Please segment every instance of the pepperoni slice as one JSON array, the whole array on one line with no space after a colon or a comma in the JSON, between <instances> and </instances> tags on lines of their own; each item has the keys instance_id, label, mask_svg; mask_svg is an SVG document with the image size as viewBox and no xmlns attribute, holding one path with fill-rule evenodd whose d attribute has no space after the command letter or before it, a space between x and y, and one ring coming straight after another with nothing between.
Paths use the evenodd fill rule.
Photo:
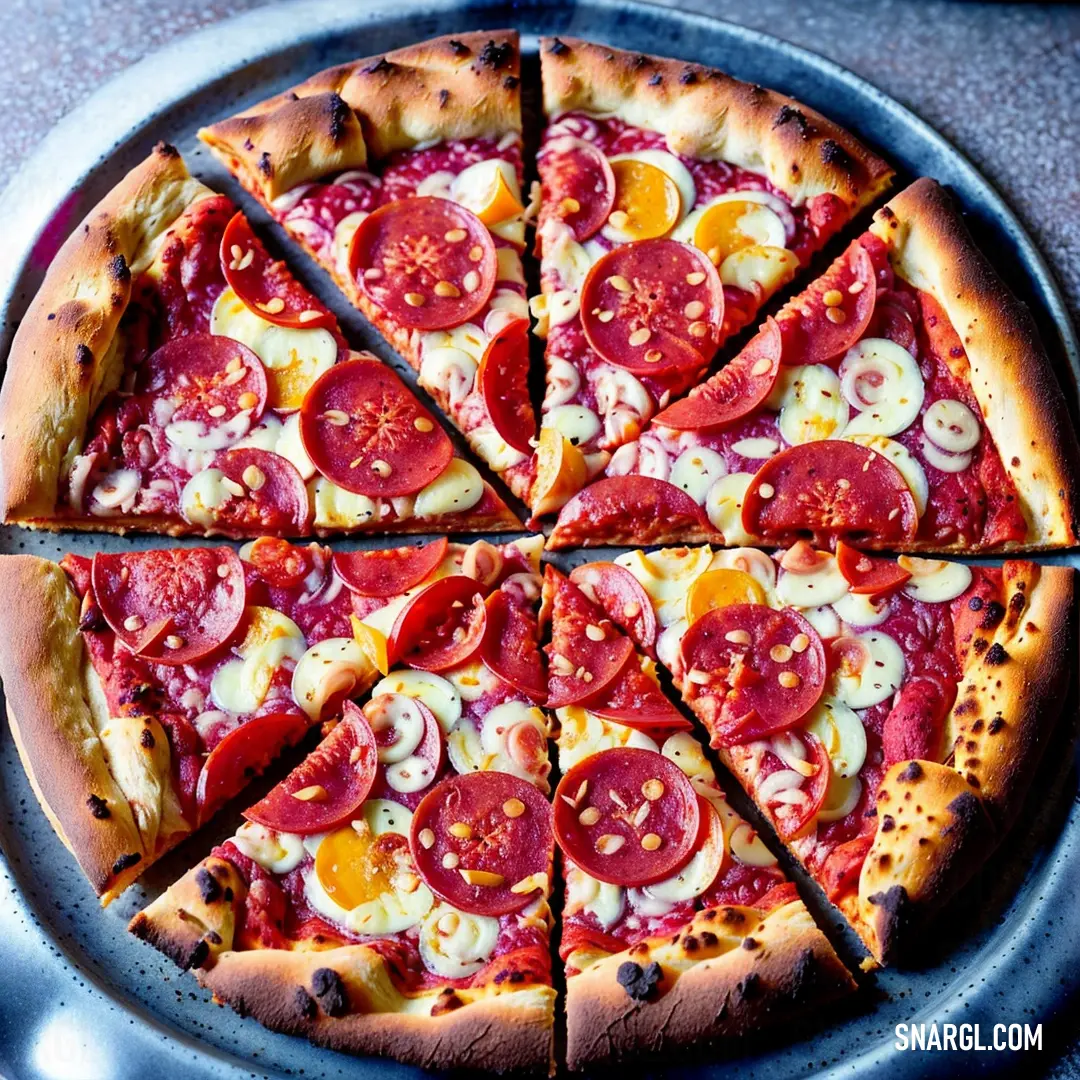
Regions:
<instances>
[{"instance_id":1,"label":"pepperoni slice","mask_svg":"<svg viewBox=\"0 0 1080 1080\"><path fill-rule=\"evenodd\" d=\"M448 539L442 538L422 546L334 553L332 562L335 572L352 592L362 596L384 599L404 593L424 580L444 561L448 547Z\"/></svg>"},{"instance_id":2,"label":"pepperoni slice","mask_svg":"<svg viewBox=\"0 0 1080 1080\"><path fill-rule=\"evenodd\" d=\"M589 344L602 358L633 373L657 376L707 366L719 344L724 308L724 290L715 267L704 253L692 246L668 239L650 239L622 245L605 254L591 269L582 288L580 307L582 326Z\"/></svg>"},{"instance_id":3,"label":"pepperoni slice","mask_svg":"<svg viewBox=\"0 0 1080 1080\"><path fill-rule=\"evenodd\" d=\"M517 319L510 323L491 340L485 350L477 374L477 382L495 430L508 445L521 453L532 456L536 430L536 422L528 387L529 351L528 333L529 324L527 319Z\"/></svg>"},{"instance_id":4,"label":"pepperoni slice","mask_svg":"<svg viewBox=\"0 0 1080 1080\"><path fill-rule=\"evenodd\" d=\"M414 595L398 615L387 641L388 662L392 665L401 661L413 667L435 672L446 670L468 660L480 646L486 629L486 609L481 586L470 577L458 574L439 579Z\"/></svg>"},{"instance_id":5,"label":"pepperoni slice","mask_svg":"<svg viewBox=\"0 0 1080 1080\"><path fill-rule=\"evenodd\" d=\"M364 706L363 711L375 736L381 768L369 797L385 797L402 802L413 810L440 774L445 759L444 742L439 724L433 713L418 699L403 694L394 693L376 695Z\"/></svg>"},{"instance_id":6,"label":"pepperoni slice","mask_svg":"<svg viewBox=\"0 0 1080 1080\"><path fill-rule=\"evenodd\" d=\"M769 803L780 839L789 841L805 834L812 825L826 798L832 771L830 758L821 740L811 732L801 731L792 734L802 741L807 751L805 760L816 768L814 773L803 780L798 789L806 798L801 802L791 803L778 800Z\"/></svg>"},{"instance_id":7,"label":"pepperoni slice","mask_svg":"<svg viewBox=\"0 0 1080 1080\"><path fill-rule=\"evenodd\" d=\"M196 798L200 823L206 821L220 805L233 796L255 775L260 774L280 753L286 746L296 743L309 728L307 717L300 713L273 713L248 719L232 730L214 747L202 767L196 787Z\"/></svg>"},{"instance_id":8,"label":"pepperoni slice","mask_svg":"<svg viewBox=\"0 0 1080 1080\"><path fill-rule=\"evenodd\" d=\"M904 683L884 723L882 735L883 766L887 768L896 762L908 760L940 760L942 748L941 739L945 720L955 701L957 690L956 684L931 674L911 678Z\"/></svg>"},{"instance_id":9,"label":"pepperoni slice","mask_svg":"<svg viewBox=\"0 0 1080 1080\"><path fill-rule=\"evenodd\" d=\"M589 702L588 711L623 725L642 730L690 730L693 726L672 704L663 693L655 679L650 677L633 658L625 666L601 699Z\"/></svg>"},{"instance_id":10,"label":"pepperoni slice","mask_svg":"<svg viewBox=\"0 0 1080 1080\"><path fill-rule=\"evenodd\" d=\"M235 632L243 616L246 599L244 571L240 560L231 548L160 549L120 554L95 554L91 574L95 600L104 617L119 639L132 651L160 663L177 666L202 658L222 646ZM147 644L146 629L167 621L170 630Z\"/></svg>"},{"instance_id":11,"label":"pepperoni slice","mask_svg":"<svg viewBox=\"0 0 1080 1080\"><path fill-rule=\"evenodd\" d=\"M417 871L434 894L458 909L472 914L496 916L519 910L537 898L546 887L552 856L551 806L533 784L507 773L482 771L449 778L432 790L415 810L410 831L410 846Z\"/></svg>"},{"instance_id":12,"label":"pepperoni slice","mask_svg":"<svg viewBox=\"0 0 1080 1080\"><path fill-rule=\"evenodd\" d=\"M301 408L299 426L304 448L321 473L344 489L373 498L393 498L416 493L443 473L453 457L451 442L443 429L388 367L377 360L360 358L336 364L322 375L310 389Z\"/></svg>"},{"instance_id":13,"label":"pepperoni slice","mask_svg":"<svg viewBox=\"0 0 1080 1080\"><path fill-rule=\"evenodd\" d=\"M887 338L913 353L916 340L915 321L918 311L918 300L912 295L889 291L878 294L872 320L866 336Z\"/></svg>"},{"instance_id":14,"label":"pepperoni slice","mask_svg":"<svg viewBox=\"0 0 1080 1080\"><path fill-rule=\"evenodd\" d=\"M334 331L337 326L335 316L324 307L294 279L283 262L273 260L253 231L242 211L238 211L231 219L224 232L221 243L221 263L225 280L245 305L258 316L280 326L294 328L323 328Z\"/></svg>"},{"instance_id":15,"label":"pepperoni slice","mask_svg":"<svg viewBox=\"0 0 1080 1080\"><path fill-rule=\"evenodd\" d=\"M553 535L558 545L564 547L612 543L620 540L647 545L675 532L690 536L703 532L709 534L714 532L698 504L684 491L668 482L657 478L632 474L602 478L578 493L566 503L559 515Z\"/></svg>"},{"instance_id":16,"label":"pepperoni slice","mask_svg":"<svg viewBox=\"0 0 1080 1080\"><path fill-rule=\"evenodd\" d=\"M654 423L674 430L708 432L720 430L757 409L771 393L780 369L781 347L782 343L779 328L775 320L770 317L763 328L741 352L721 370L683 399L673 404L654 417Z\"/></svg>"},{"instance_id":17,"label":"pepperoni slice","mask_svg":"<svg viewBox=\"0 0 1080 1080\"><path fill-rule=\"evenodd\" d=\"M594 562L580 565L571 572L569 580L579 587L589 600L600 607L611 621L629 635L636 646L654 657L657 632L656 616L651 602L643 587L627 569L613 562Z\"/></svg>"},{"instance_id":18,"label":"pepperoni slice","mask_svg":"<svg viewBox=\"0 0 1080 1080\"><path fill-rule=\"evenodd\" d=\"M312 569L308 552L303 548L293 545L282 539L264 536L255 540L247 550L246 560L266 583L275 588L290 588L300 583Z\"/></svg>"},{"instance_id":19,"label":"pepperoni slice","mask_svg":"<svg viewBox=\"0 0 1080 1080\"><path fill-rule=\"evenodd\" d=\"M874 312L876 297L876 283L873 262L860 241L856 239L830 267L828 271L799 296L783 308L776 318L783 338L782 361L785 365L801 365L823 363L840 358L866 331Z\"/></svg>"},{"instance_id":20,"label":"pepperoni slice","mask_svg":"<svg viewBox=\"0 0 1080 1080\"><path fill-rule=\"evenodd\" d=\"M169 426L177 424L202 425L201 436L220 430L225 441L217 443L213 448L218 449L236 440L257 424L266 406L267 384L265 370L258 356L246 346L227 337L208 334L190 334L173 339L155 351L145 362L142 386L156 400L152 415L157 415L157 401L174 406L164 423ZM231 433L227 428L241 414L247 414L249 424Z\"/></svg>"},{"instance_id":21,"label":"pepperoni slice","mask_svg":"<svg viewBox=\"0 0 1080 1080\"><path fill-rule=\"evenodd\" d=\"M912 574L903 569L895 559L872 556L862 552L841 540L837 544L836 551L837 567L849 585L851 593L869 595L876 598L892 592L907 582Z\"/></svg>"},{"instance_id":22,"label":"pepperoni slice","mask_svg":"<svg viewBox=\"0 0 1080 1080\"><path fill-rule=\"evenodd\" d=\"M307 835L331 830L350 821L370 792L376 775L378 756L375 737L365 716L354 703L344 702L342 719L320 745L261 800L244 812L244 817L276 831Z\"/></svg>"},{"instance_id":23,"label":"pepperoni slice","mask_svg":"<svg viewBox=\"0 0 1080 1080\"><path fill-rule=\"evenodd\" d=\"M632 642L614 627L580 590L548 566L545 593L554 592L552 611L552 642L546 647L549 657L548 706L554 708L600 699L632 659L634 651Z\"/></svg>"},{"instance_id":24,"label":"pepperoni slice","mask_svg":"<svg viewBox=\"0 0 1080 1080\"><path fill-rule=\"evenodd\" d=\"M259 532L278 535L301 536L310 531L311 509L306 486L295 466L281 455L254 447L242 447L226 451L215 458L214 467L220 470L232 485L230 498L212 511L215 524L226 531Z\"/></svg>"},{"instance_id":25,"label":"pepperoni slice","mask_svg":"<svg viewBox=\"0 0 1080 1080\"><path fill-rule=\"evenodd\" d=\"M406 328L427 331L462 325L482 310L492 293L497 275L497 258L491 234L476 215L456 202L436 197L413 197L385 204L364 220L353 237L349 253L350 272L364 294Z\"/></svg>"},{"instance_id":26,"label":"pepperoni slice","mask_svg":"<svg viewBox=\"0 0 1080 1080\"><path fill-rule=\"evenodd\" d=\"M501 588L491 594L486 601L486 629L480 652L481 658L488 669L515 689L537 702L541 702L547 697L547 677L538 643L538 631L536 622L529 612L513 601L507 591Z\"/></svg>"},{"instance_id":27,"label":"pepperoni slice","mask_svg":"<svg viewBox=\"0 0 1080 1080\"><path fill-rule=\"evenodd\" d=\"M757 472L747 491L742 508L742 525L748 533L778 541L807 537L824 547L830 538L845 537L853 542L870 541L880 544L914 539L919 524L914 498L904 478L892 462L870 448L845 440L823 440L790 447L768 460Z\"/></svg>"},{"instance_id":28,"label":"pepperoni slice","mask_svg":"<svg viewBox=\"0 0 1080 1080\"><path fill-rule=\"evenodd\" d=\"M825 648L819 635L805 618L790 608L775 610L761 604L737 604L711 610L690 626L681 642L681 655L687 678L687 698L693 701L718 746L728 747L790 728L816 705L823 692L827 673ZM703 678L689 677L690 672L700 673Z\"/></svg>"},{"instance_id":29,"label":"pepperoni slice","mask_svg":"<svg viewBox=\"0 0 1080 1080\"><path fill-rule=\"evenodd\" d=\"M565 773L557 789L554 802L554 824L556 840L566 856L587 873L603 882L639 888L665 879L684 866L694 851L701 823L699 798L684 773L670 760L650 750L615 747L587 757Z\"/></svg>"},{"instance_id":30,"label":"pepperoni slice","mask_svg":"<svg viewBox=\"0 0 1080 1080\"><path fill-rule=\"evenodd\" d=\"M571 228L577 241L582 242L597 232L606 221L613 207L615 195L615 179L607 157L594 144L578 139L565 139L550 147L543 157L542 195L544 205L551 208L554 215Z\"/></svg>"},{"instance_id":31,"label":"pepperoni slice","mask_svg":"<svg viewBox=\"0 0 1080 1080\"><path fill-rule=\"evenodd\" d=\"M827 856L820 872L819 879L828 899L835 903L844 895L857 890L862 867L872 844L876 830L876 824L873 831L869 831L836 846Z\"/></svg>"}]
</instances>

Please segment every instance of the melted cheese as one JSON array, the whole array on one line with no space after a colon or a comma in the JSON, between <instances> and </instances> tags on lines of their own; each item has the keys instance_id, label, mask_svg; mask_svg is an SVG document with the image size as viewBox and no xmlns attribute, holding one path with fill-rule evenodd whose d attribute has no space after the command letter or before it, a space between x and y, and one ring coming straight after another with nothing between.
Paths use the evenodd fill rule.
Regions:
<instances>
[{"instance_id":1,"label":"melted cheese","mask_svg":"<svg viewBox=\"0 0 1080 1080\"><path fill-rule=\"evenodd\" d=\"M682 452L672 466L668 481L683 490L700 505L704 505L708 494L716 481L727 475L727 466L723 457L715 451L705 447L694 447Z\"/></svg>"},{"instance_id":2,"label":"melted cheese","mask_svg":"<svg viewBox=\"0 0 1080 1080\"><path fill-rule=\"evenodd\" d=\"M372 698L387 694L403 694L421 701L435 717L444 733L450 732L463 713L461 696L453 683L439 675L417 669L403 669L392 672L377 683L372 690Z\"/></svg>"},{"instance_id":3,"label":"melted cheese","mask_svg":"<svg viewBox=\"0 0 1080 1080\"><path fill-rule=\"evenodd\" d=\"M842 437L867 447L881 454L890 460L901 474L912 494L920 518L925 512L929 495L929 487L925 472L919 461L903 444L883 436L872 436L853 434L846 431Z\"/></svg>"},{"instance_id":4,"label":"melted cheese","mask_svg":"<svg viewBox=\"0 0 1080 1080\"><path fill-rule=\"evenodd\" d=\"M314 721L320 720L326 702L343 692L350 697L364 690L377 672L359 644L352 638L338 637L324 639L309 648L298 660L292 677L292 692L295 703Z\"/></svg>"},{"instance_id":5,"label":"melted cheese","mask_svg":"<svg viewBox=\"0 0 1080 1080\"><path fill-rule=\"evenodd\" d=\"M900 556L898 564L912 575L904 587L904 592L913 599L929 603L941 603L955 599L967 590L972 580L972 572L968 566L960 563L906 556Z\"/></svg>"},{"instance_id":6,"label":"melted cheese","mask_svg":"<svg viewBox=\"0 0 1080 1080\"><path fill-rule=\"evenodd\" d=\"M834 775L842 777L855 776L863 767L867 750L867 743L864 725L856 713L846 704L836 698L824 697L804 722L805 729L819 738L829 756Z\"/></svg>"},{"instance_id":7,"label":"melted cheese","mask_svg":"<svg viewBox=\"0 0 1080 1080\"><path fill-rule=\"evenodd\" d=\"M303 633L293 620L272 608L260 606L249 606L246 611L247 628L244 639L235 649L238 658L226 660L216 671L211 681L211 697L219 708L237 714L251 713L261 705L266 696L275 673L288 662L298 663L307 648Z\"/></svg>"},{"instance_id":8,"label":"melted cheese","mask_svg":"<svg viewBox=\"0 0 1080 1080\"><path fill-rule=\"evenodd\" d=\"M570 402L580 390L581 381L576 367L567 360L553 356L548 359L546 390L542 408L546 412Z\"/></svg>"},{"instance_id":9,"label":"melted cheese","mask_svg":"<svg viewBox=\"0 0 1080 1080\"><path fill-rule=\"evenodd\" d=\"M842 621L848 626L865 628L880 625L889 617L891 609L887 598L875 604L872 597L864 594L849 593L832 603L833 609Z\"/></svg>"},{"instance_id":10,"label":"melted cheese","mask_svg":"<svg viewBox=\"0 0 1080 1080\"><path fill-rule=\"evenodd\" d=\"M731 473L721 478L710 488L706 500L705 509L711 524L723 535L724 543L728 545L739 545L751 543L754 538L744 530L742 523L742 506L748 489L754 478L754 473Z\"/></svg>"},{"instance_id":11,"label":"melted cheese","mask_svg":"<svg viewBox=\"0 0 1080 1080\"><path fill-rule=\"evenodd\" d=\"M580 707L571 706L557 710L560 729L558 744L560 769L564 773L579 762L592 755L606 749L628 747L659 751L656 742L643 733L635 729L600 718Z\"/></svg>"},{"instance_id":12,"label":"melted cheese","mask_svg":"<svg viewBox=\"0 0 1080 1080\"><path fill-rule=\"evenodd\" d=\"M270 873L283 875L292 871L303 861L305 854L304 839L300 836L289 833L279 833L251 821L242 823L232 840L238 850Z\"/></svg>"},{"instance_id":13,"label":"melted cheese","mask_svg":"<svg viewBox=\"0 0 1080 1080\"><path fill-rule=\"evenodd\" d=\"M347 529L365 526L378 519L379 506L375 501L363 495L348 491L322 476L316 476L308 485L309 498L314 510L314 523L317 528L336 529Z\"/></svg>"},{"instance_id":14,"label":"melted cheese","mask_svg":"<svg viewBox=\"0 0 1080 1080\"><path fill-rule=\"evenodd\" d=\"M440 346L423 349L418 384L437 398L445 397L453 408L459 406L472 391L479 362L463 349L453 346Z\"/></svg>"},{"instance_id":15,"label":"melted cheese","mask_svg":"<svg viewBox=\"0 0 1080 1080\"><path fill-rule=\"evenodd\" d=\"M944 451L958 454L973 451L981 439L981 426L978 418L970 408L961 402L953 399L939 399L930 405L923 416L922 425L924 433L931 442Z\"/></svg>"},{"instance_id":16,"label":"melted cheese","mask_svg":"<svg viewBox=\"0 0 1080 1080\"><path fill-rule=\"evenodd\" d=\"M214 468L207 468L198 472L187 481L181 494L181 512L185 520L205 528L212 528L217 522L217 511L231 499L232 495L224 486L225 475L221 470Z\"/></svg>"},{"instance_id":17,"label":"melted cheese","mask_svg":"<svg viewBox=\"0 0 1080 1080\"><path fill-rule=\"evenodd\" d=\"M829 553L818 552L818 561L813 570L805 573L791 570L782 570L778 578L776 591L781 603L798 608L818 607L835 603L848 593L848 583L840 572L835 557Z\"/></svg>"},{"instance_id":18,"label":"melted cheese","mask_svg":"<svg viewBox=\"0 0 1080 1080\"><path fill-rule=\"evenodd\" d=\"M350 278L349 253L353 237L360 226L369 214L365 211L355 211L346 215L337 225L335 229L332 246L333 262L339 276L347 280Z\"/></svg>"},{"instance_id":19,"label":"melted cheese","mask_svg":"<svg viewBox=\"0 0 1080 1080\"><path fill-rule=\"evenodd\" d=\"M906 666L902 650L893 638L878 629L855 635L868 652L866 662L859 671L847 673L841 668L834 673L835 695L842 703L854 709L868 708L890 699L903 682Z\"/></svg>"},{"instance_id":20,"label":"melted cheese","mask_svg":"<svg viewBox=\"0 0 1080 1080\"><path fill-rule=\"evenodd\" d=\"M420 519L462 512L470 509L482 500L485 489L483 480L474 466L460 458L454 457L441 475L420 491L415 498L414 513Z\"/></svg>"},{"instance_id":21,"label":"melted cheese","mask_svg":"<svg viewBox=\"0 0 1080 1080\"><path fill-rule=\"evenodd\" d=\"M625 891L621 886L599 881L573 864L568 864L566 872L567 897L566 915L582 912L593 916L603 930L608 931L619 922L625 910Z\"/></svg>"},{"instance_id":22,"label":"melted cheese","mask_svg":"<svg viewBox=\"0 0 1080 1080\"><path fill-rule=\"evenodd\" d=\"M832 369L825 365L796 365L782 368L767 403L779 410L779 430L786 442L795 445L833 438L848 424L849 408L841 393L840 381Z\"/></svg>"},{"instance_id":23,"label":"melted cheese","mask_svg":"<svg viewBox=\"0 0 1080 1080\"><path fill-rule=\"evenodd\" d=\"M841 362L839 371L841 387L845 400L857 411L848 423L845 431L851 434L891 436L908 429L918 415L924 399L925 389L921 373L915 360L906 349L886 338L864 338L849 349Z\"/></svg>"},{"instance_id":24,"label":"melted cheese","mask_svg":"<svg viewBox=\"0 0 1080 1080\"><path fill-rule=\"evenodd\" d=\"M499 933L499 920L489 916L467 914L445 903L439 903L427 915L420 926L419 943L421 959L428 970L444 978L465 978L481 970L490 960L497 945Z\"/></svg>"},{"instance_id":25,"label":"melted cheese","mask_svg":"<svg viewBox=\"0 0 1080 1080\"><path fill-rule=\"evenodd\" d=\"M542 426L553 428L561 434L574 446L584 445L591 441L601 430L600 419L594 411L585 406L576 404L568 404L555 407L543 415Z\"/></svg>"}]
</instances>

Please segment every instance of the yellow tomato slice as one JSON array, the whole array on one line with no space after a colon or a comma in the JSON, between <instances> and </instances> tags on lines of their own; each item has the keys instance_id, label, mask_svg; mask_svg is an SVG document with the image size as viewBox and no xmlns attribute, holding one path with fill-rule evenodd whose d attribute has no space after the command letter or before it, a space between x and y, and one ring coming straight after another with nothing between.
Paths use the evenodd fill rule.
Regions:
<instances>
[{"instance_id":1,"label":"yellow tomato slice","mask_svg":"<svg viewBox=\"0 0 1080 1080\"><path fill-rule=\"evenodd\" d=\"M493 225L517 216L524 211L524 207L509 186L502 171L497 170L484 203L477 211L477 215L485 225Z\"/></svg>"},{"instance_id":2,"label":"yellow tomato slice","mask_svg":"<svg viewBox=\"0 0 1080 1080\"><path fill-rule=\"evenodd\" d=\"M706 572L695 580L687 596L687 619L691 624L711 610L736 604L761 604L765 602L765 594L761 585L749 574L741 570L720 568Z\"/></svg>"},{"instance_id":3,"label":"yellow tomato slice","mask_svg":"<svg viewBox=\"0 0 1080 1080\"><path fill-rule=\"evenodd\" d=\"M393 892L393 881L397 868L392 841L388 841L393 834L375 838L367 827L362 824L358 830L350 824L327 835L319 845L315 859L315 870L320 883L328 895L346 911L376 899L383 894Z\"/></svg>"},{"instance_id":4,"label":"yellow tomato slice","mask_svg":"<svg viewBox=\"0 0 1080 1080\"><path fill-rule=\"evenodd\" d=\"M710 260L719 267L729 255L743 248L759 243L760 229L755 229L755 216L763 212L771 214L770 210L759 203L748 200L731 200L714 204L703 213L694 230L694 245L707 254Z\"/></svg>"},{"instance_id":5,"label":"yellow tomato slice","mask_svg":"<svg viewBox=\"0 0 1080 1080\"><path fill-rule=\"evenodd\" d=\"M553 427L543 427L540 432L536 454L537 470L531 494L530 505L534 515L540 516L561 508L570 497L583 487L588 477L588 471L582 452Z\"/></svg>"},{"instance_id":6,"label":"yellow tomato slice","mask_svg":"<svg viewBox=\"0 0 1080 1080\"><path fill-rule=\"evenodd\" d=\"M353 636L369 659L382 675L387 675L389 671L387 639L380 631L363 623L355 614L350 614Z\"/></svg>"},{"instance_id":7,"label":"yellow tomato slice","mask_svg":"<svg viewBox=\"0 0 1080 1080\"><path fill-rule=\"evenodd\" d=\"M633 241L666 236L678 222L681 206L681 197L675 181L660 168L647 162L633 159L625 159L611 162L616 185L614 205L608 221L620 232Z\"/></svg>"}]
</instances>

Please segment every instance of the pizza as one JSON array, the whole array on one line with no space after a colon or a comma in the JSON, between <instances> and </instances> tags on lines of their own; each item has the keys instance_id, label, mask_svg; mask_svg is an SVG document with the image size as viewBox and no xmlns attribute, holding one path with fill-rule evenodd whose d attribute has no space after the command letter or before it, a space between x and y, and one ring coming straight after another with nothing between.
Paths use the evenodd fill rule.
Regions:
<instances>
[{"instance_id":1,"label":"pizza","mask_svg":"<svg viewBox=\"0 0 1080 1080\"><path fill-rule=\"evenodd\" d=\"M236 552L232 547L163 549L66 557L61 564L22 554L0 558L0 598L9 611L20 611L19 626L0 645L0 665L12 734L41 805L103 903L109 903L157 859L205 822L285 748L340 710L344 698L361 695L420 641L435 647L452 612L479 616L480 598L502 582L536 575L540 546L538 537L496 547L483 540L467 546L441 539L419 547L349 552L262 536ZM489 625L517 630L509 615L496 608Z\"/></svg>"},{"instance_id":2,"label":"pizza","mask_svg":"<svg viewBox=\"0 0 1080 1080\"><path fill-rule=\"evenodd\" d=\"M332 313L269 254L240 210L191 176L175 149L161 144L95 207L58 253L15 337L0 398L0 496L4 521L37 528L254 537L267 534L298 538L324 532L496 531L520 528L520 522L474 466L459 455L441 425L386 364L349 348Z\"/></svg>"},{"instance_id":3,"label":"pizza","mask_svg":"<svg viewBox=\"0 0 1080 1080\"><path fill-rule=\"evenodd\" d=\"M548 704L558 719L558 763L562 775L554 798L554 836L562 851L565 886L559 951L566 968L567 1066L576 1070L666 1051L683 1051L791 1022L855 990L854 982L760 837L727 801L691 725L660 690L652 655L658 625L648 596L630 572L614 564L585 563L567 577L547 566L544 601L550 617Z\"/></svg>"},{"instance_id":4,"label":"pizza","mask_svg":"<svg viewBox=\"0 0 1080 1080\"><path fill-rule=\"evenodd\" d=\"M917 954L916 931L987 858L1016 816L1061 709L1071 670L1073 570L1018 560L977 566L913 556L881 557L840 544L835 555L802 541L772 556L752 548L713 551L709 546L625 552L612 563L589 563L575 571L581 589L669 670L685 702L704 725L723 760L797 859L852 924L877 962Z\"/></svg>"},{"instance_id":5,"label":"pizza","mask_svg":"<svg viewBox=\"0 0 1080 1080\"><path fill-rule=\"evenodd\" d=\"M536 627L541 578L522 552L486 551L483 579L460 574L440 578L413 600L430 608L416 617L407 606L398 617L400 645L363 708L347 700L331 732L298 767L249 810L236 833L132 920L131 929L195 975L221 1001L277 1030L300 1033L336 1049L389 1056L424 1067L546 1072L552 1067L555 991L552 986L549 946L553 860L547 717L539 706L547 690Z\"/></svg>"},{"instance_id":6,"label":"pizza","mask_svg":"<svg viewBox=\"0 0 1080 1080\"><path fill-rule=\"evenodd\" d=\"M553 548L586 544L688 542L789 544L802 537L827 546L840 538L864 548L937 551L1032 550L1076 545L1075 439L1059 387L1027 310L1012 296L973 242L948 194L931 179L920 179L878 211L870 230L852 242L819 279L768 319L737 357L707 381L657 414L638 438L615 451L603 478L566 503L550 539Z\"/></svg>"},{"instance_id":7,"label":"pizza","mask_svg":"<svg viewBox=\"0 0 1080 1080\"><path fill-rule=\"evenodd\" d=\"M332 278L386 340L418 373L420 383L467 438L470 448L524 501L532 486L536 422L529 392L528 312L521 255L525 247L519 53L516 31L496 31L447 36L328 69L279 95L200 131L200 137L243 185Z\"/></svg>"},{"instance_id":8,"label":"pizza","mask_svg":"<svg viewBox=\"0 0 1080 1080\"><path fill-rule=\"evenodd\" d=\"M547 384L532 511L539 516L557 509L622 447L636 438L656 412L700 382L721 344L756 319L761 306L800 272L823 244L890 185L893 170L840 127L795 100L700 65L632 53L571 38L546 38L540 44L544 108L548 121L536 159L543 189L536 236L543 291L531 300L538 335L546 339Z\"/></svg>"}]
</instances>

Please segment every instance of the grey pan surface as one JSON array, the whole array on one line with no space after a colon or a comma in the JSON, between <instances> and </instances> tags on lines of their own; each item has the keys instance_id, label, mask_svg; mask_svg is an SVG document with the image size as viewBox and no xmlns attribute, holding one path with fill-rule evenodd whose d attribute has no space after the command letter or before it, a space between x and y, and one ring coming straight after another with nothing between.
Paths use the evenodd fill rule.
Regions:
<instances>
[{"instance_id":1,"label":"grey pan surface","mask_svg":"<svg viewBox=\"0 0 1080 1080\"><path fill-rule=\"evenodd\" d=\"M539 32L574 34L713 64L800 97L856 131L900 167L903 178L927 172L953 187L969 212L971 226L1017 292L1031 305L1074 405L1080 358L1061 300L1042 259L994 191L938 135L873 87L822 59L768 37L695 15L629 3L387 3L344 5L330 0L305 1L256 11L180 42L134 67L90 98L45 139L0 203L0 296L4 317L0 356L57 246L91 205L162 136L179 146L196 172L252 209L234 185L198 148L193 135L198 125L273 93L320 67L443 32L497 25L516 25L532 52ZM1069 1072L1059 1055L1075 1031L1080 989L1080 812L1074 750L1076 704L1070 699L1019 828L939 921L918 967L866 975L859 999L827 1021L759 1041L733 1057L651 1070L678 1077L870 1076L887 1070L896 1078L948 1075L960 1069L985 1074ZM5 726L0 737L0 1072L10 1080L108 1080L161 1073L175 1079L242 1076L405 1077L417 1072L392 1063L346 1058L276 1034L212 1006L193 981L123 932L127 919L235 826L235 812L193 838L155 867L120 901L102 912L35 804ZM893 1049L896 1023L980 1023L985 1041L996 1023L1043 1022L1043 1052L904 1054ZM63 550L153 544L152 540L56 538L0 529L0 549L57 557ZM387 355L360 319L344 309L313 265L297 257L298 273L332 302L354 340ZM801 890L846 959L857 966L860 950L813 887L799 877Z\"/></svg>"}]
</instances>

